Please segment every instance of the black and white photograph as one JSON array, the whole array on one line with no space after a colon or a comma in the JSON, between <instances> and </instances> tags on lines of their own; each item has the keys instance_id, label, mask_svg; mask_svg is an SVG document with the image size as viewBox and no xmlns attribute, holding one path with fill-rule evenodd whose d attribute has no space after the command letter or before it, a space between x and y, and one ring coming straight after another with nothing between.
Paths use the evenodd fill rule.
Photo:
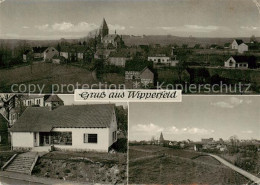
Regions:
<instances>
[{"instance_id":1,"label":"black and white photograph","mask_svg":"<svg viewBox=\"0 0 260 185\"><path fill-rule=\"evenodd\" d=\"M0 94L1 99L0 104L0 162L1 172L0 181L2 185L19 184L86 184L126 184L127 176L127 151L128 107L127 103L90 103L74 102L74 95L32 95L10 94Z\"/></svg>"},{"instance_id":2,"label":"black and white photograph","mask_svg":"<svg viewBox=\"0 0 260 185\"><path fill-rule=\"evenodd\" d=\"M260 184L260 0L0 0L0 185L32 185L135 184L172 184L195 185L199 184L216 185L251 185Z\"/></svg>"},{"instance_id":3,"label":"black and white photograph","mask_svg":"<svg viewBox=\"0 0 260 185\"><path fill-rule=\"evenodd\" d=\"M145 89L161 88L180 89L187 94L256 94L260 92L260 0L139 0L37 0L0 0L0 92L13 93L73 93L74 89L85 88L106 88Z\"/></svg>"},{"instance_id":4,"label":"black and white photograph","mask_svg":"<svg viewBox=\"0 0 260 185\"><path fill-rule=\"evenodd\" d=\"M129 184L236 184L260 184L260 122L259 96L184 96L182 103L129 103L129 170Z\"/></svg>"}]
</instances>

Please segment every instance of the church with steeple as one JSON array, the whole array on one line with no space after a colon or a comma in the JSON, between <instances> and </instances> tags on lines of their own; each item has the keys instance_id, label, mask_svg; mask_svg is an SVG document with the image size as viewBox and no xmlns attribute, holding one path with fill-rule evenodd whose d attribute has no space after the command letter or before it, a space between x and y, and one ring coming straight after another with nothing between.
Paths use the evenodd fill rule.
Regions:
<instances>
[{"instance_id":1,"label":"church with steeple","mask_svg":"<svg viewBox=\"0 0 260 185\"><path fill-rule=\"evenodd\" d=\"M124 42L123 41L122 36L120 36L116 33L116 29L114 34L109 34L109 29L106 21L104 17L100 27L98 31L98 36L101 42L105 48L110 49L116 48L120 48L124 46Z\"/></svg>"},{"instance_id":2,"label":"church with steeple","mask_svg":"<svg viewBox=\"0 0 260 185\"><path fill-rule=\"evenodd\" d=\"M162 132L161 132L159 140L160 143L163 143L164 142L164 138Z\"/></svg>"},{"instance_id":3,"label":"church with steeple","mask_svg":"<svg viewBox=\"0 0 260 185\"><path fill-rule=\"evenodd\" d=\"M105 19L103 18L102 24L101 25L99 29L99 35L101 38L101 40L106 36L109 34L109 29Z\"/></svg>"}]
</instances>

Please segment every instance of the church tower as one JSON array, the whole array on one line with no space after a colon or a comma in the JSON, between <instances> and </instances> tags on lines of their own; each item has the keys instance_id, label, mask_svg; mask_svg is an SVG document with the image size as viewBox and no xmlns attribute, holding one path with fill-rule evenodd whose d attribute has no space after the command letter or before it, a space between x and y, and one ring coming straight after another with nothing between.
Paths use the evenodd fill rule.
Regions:
<instances>
[{"instance_id":1,"label":"church tower","mask_svg":"<svg viewBox=\"0 0 260 185\"><path fill-rule=\"evenodd\" d=\"M162 131L159 139L160 143L163 143L164 142L164 138L162 133Z\"/></svg>"},{"instance_id":2,"label":"church tower","mask_svg":"<svg viewBox=\"0 0 260 185\"><path fill-rule=\"evenodd\" d=\"M106 21L103 17L103 21L101 25L99 30L99 34L101 38L101 40L107 35L109 34L109 29L107 25Z\"/></svg>"}]
</instances>

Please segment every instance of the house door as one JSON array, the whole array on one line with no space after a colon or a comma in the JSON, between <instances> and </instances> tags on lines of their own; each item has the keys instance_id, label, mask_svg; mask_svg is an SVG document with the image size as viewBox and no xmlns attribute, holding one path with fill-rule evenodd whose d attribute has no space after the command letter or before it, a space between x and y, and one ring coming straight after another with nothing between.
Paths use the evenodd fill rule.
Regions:
<instances>
[{"instance_id":1,"label":"house door","mask_svg":"<svg viewBox=\"0 0 260 185\"><path fill-rule=\"evenodd\" d=\"M51 137L50 139L50 133L39 133L40 141L40 146L43 146L50 145L50 141Z\"/></svg>"}]
</instances>

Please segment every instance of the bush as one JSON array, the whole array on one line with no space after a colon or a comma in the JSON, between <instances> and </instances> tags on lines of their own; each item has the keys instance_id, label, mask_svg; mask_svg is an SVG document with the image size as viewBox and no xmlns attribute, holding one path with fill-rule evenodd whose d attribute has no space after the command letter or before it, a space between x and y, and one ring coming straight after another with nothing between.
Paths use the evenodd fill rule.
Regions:
<instances>
[{"instance_id":1,"label":"bush","mask_svg":"<svg viewBox=\"0 0 260 185\"><path fill-rule=\"evenodd\" d=\"M117 140L118 141L114 143L111 147L113 149L117 151L118 152L126 153L127 151L127 139L125 138L121 138Z\"/></svg>"},{"instance_id":2,"label":"bush","mask_svg":"<svg viewBox=\"0 0 260 185\"><path fill-rule=\"evenodd\" d=\"M65 168L64 173L70 173L71 172L70 169L66 169Z\"/></svg>"}]
</instances>

